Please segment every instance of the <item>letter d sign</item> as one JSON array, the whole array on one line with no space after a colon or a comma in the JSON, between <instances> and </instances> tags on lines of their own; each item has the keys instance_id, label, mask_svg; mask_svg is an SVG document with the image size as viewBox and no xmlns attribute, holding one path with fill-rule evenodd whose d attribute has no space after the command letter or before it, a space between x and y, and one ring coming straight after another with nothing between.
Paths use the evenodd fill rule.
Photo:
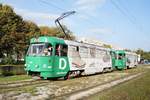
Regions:
<instances>
[{"instance_id":1,"label":"letter d sign","mask_svg":"<svg viewBox=\"0 0 150 100\"><path fill-rule=\"evenodd\" d=\"M60 58L59 61L59 69L65 70L63 69L65 69L67 64L65 59L64 58Z\"/></svg>"}]
</instances>

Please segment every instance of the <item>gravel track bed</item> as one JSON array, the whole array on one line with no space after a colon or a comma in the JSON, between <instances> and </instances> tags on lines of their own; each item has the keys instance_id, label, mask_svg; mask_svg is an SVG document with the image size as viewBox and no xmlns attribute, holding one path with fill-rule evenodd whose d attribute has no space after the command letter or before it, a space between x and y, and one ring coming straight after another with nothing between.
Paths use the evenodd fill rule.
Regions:
<instances>
[{"instance_id":1,"label":"gravel track bed","mask_svg":"<svg viewBox=\"0 0 150 100\"><path fill-rule=\"evenodd\" d=\"M16 88L21 87L23 87L24 86L38 84L45 83L49 83L49 81L30 81L26 82L13 83L9 84L11 83L7 84L5 84L1 85L0 83L0 88L3 89L14 88L18 87Z\"/></svg>"}]
</instances>

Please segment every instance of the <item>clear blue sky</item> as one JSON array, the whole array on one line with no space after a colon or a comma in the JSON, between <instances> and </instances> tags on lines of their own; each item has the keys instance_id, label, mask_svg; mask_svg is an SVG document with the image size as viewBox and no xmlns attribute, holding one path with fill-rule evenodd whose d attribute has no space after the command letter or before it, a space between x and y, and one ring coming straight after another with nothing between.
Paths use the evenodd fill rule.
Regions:
<instances>
[{"instance_id":1,"label":"clear blue sky","mask_svg":"<svg viewBox=\"0 0 150 100\"><path fill-rule=\"evenodd\" d=\"M68 17L61 22L66 25L72 32L74 32L77 37L85 37L94 39L102 41L124 48L126 48L134 50L138 48L141 48L147 51L150 51L150 8L149 3L150 5L150 0L0 0L1 3L7 4L13 7L16 13L22 16L24 19L33 21L34 22L40 26L43 25L51 26L55 26L54 21L61 13L68 11L75 10L77 13Z\"/></svg>"}]
</instances>

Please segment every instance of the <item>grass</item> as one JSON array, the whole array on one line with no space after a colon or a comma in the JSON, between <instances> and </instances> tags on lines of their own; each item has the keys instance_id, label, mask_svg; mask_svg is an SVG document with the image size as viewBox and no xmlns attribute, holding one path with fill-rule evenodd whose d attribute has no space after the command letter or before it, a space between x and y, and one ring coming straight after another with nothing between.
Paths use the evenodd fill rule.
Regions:
<instances>
[{"instance_id":1,"label":"grass","mask_svg":"<svg viewBox=\"0 0 150 100\"><path fill-rule=\"evenodd\" d=\"M92 96L87 99L92 100L150 100L150 84L149 86L150 82L150 71L148 68L147 70L148 72L141 76L137 78L124 83L117 86L113 87L112 88L97 94Z\"/></svg>"},{"instance_id":2,"label":"grass","mask_svg":"<svg viewBox=\"0 0 150 100\"><path fill-rule=\"evenodd\" d=\"M4 65L0 65L0 67L7 66L13 66L17 67L24 66L24 64L17 64L19 65L13 64L6 64Z\"/></svg>"},{"instance_id":3,"label":"grass","mask_svg":"<svg viewBox=\"0 0 150 100\"><path fill-rule=\"evenodd\" d=\"M121 70L120 73L124 73L135 74L140 72L144 72L148 70L147 69L146 66L139 66L137 67L125 70Z\"/></svg>"},{"instance_id":4,"label":"grass","mask_svg":"<svg viewBox=\"0 0 150 100\"><path fill-rule=\"evenodd\" d=\"M0 76L0 83L3 82L10 82L23 80L30 79L33 77L26 75L13 75L15 76L11 76L3 77L5 76Z\"/></svg>"}]
</instances>

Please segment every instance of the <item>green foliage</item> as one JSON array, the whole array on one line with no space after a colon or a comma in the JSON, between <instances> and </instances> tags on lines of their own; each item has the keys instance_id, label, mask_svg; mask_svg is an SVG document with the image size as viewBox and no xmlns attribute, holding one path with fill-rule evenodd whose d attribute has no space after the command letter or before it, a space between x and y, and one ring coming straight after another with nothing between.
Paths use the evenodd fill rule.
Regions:
<instances>
[{"instance_id":1,"label":"green foliage","mask_svg":"<svg viewBox=\"0 0 150 100\"><path fill-rule=\"evenodd\" d=\"M112 49L110 48L112 48L111 45L104 44L103 47L108 48Z\"/></svg>"},{"instance_id":2,"label":"green foliage","mask_svg":"<svg viewBox=\"0 0 150 100\"><path fill-rule=\"evenodd\" d=\"M31 79L32 77L31 76L23 75L14 75L14 76L0 77L0 82L6 83L9 82L13 82L22 80Z\"/></svg>"},{"instance_id":3,"label":"green foliage","mask_svg":"<svg viewBox=\"0 0 150 100\"><path fill-rule=\"evenodd\" d=\"M17 59L21 59L24 54L25 49L27 46L29 42L30 38L37 36L39 36L40 32L40 30L37 25L33 23L28 21L24 21L21 16L17 15L10 6L6 5L4 5L0 4L0 57L5 57L4 54L6 55L6 58L4 58L4 62L7 63L12 63L10 62L11 58L7 56L10 55L17 55ZM7 60L9 61L6 61Z\"/></svg>"},{"instance_id":4,"label":"green foliage","mask_svg":"<svg viewBox=\"0 0 150 100\"><path fill-rule=\"evenodd\" d=\"M24 39L19 37L24 37L24 34L22 32L22 18L14 13L12 8L6 5L3 6L2 4L0 11L0 31L1 35L0 40L0 49L3 55L4 53L8 55L13 53L14 50L17 45L17 43L15 42L22 40L20 39Z\"/></svg>"},{"instance_id":5,"label":"green foliage","mask_svg":"<svg viewBox=\"0 0 150 100\"><path fill-rule=\"evenodd\" d=\"M11 64L12 59L10 55L14 55L17 57L17 61L25 55L25 49L29 44L30 39L33 37L38 37L43 35L52 36L58 37L66 39L65 35L61 32L59 28L53 27L46 27L48 26L41 27L39 28L35 23L28 21L23 20L21 16L17 15L11 7L7 5L0 4L0 58L4 58L3 62L7 64L7 63ZM63 26L68 35L72 38L69 39L74 40L75 38L76 37L72 35L74 34L69 30L68 30L66 26ZM5 55L7 56L4 56Z\"/></svg>"},{"instance_id":6,"label":"green foliage","mask_svg":"<svg viewBox=\"0 0 150 100\"><path fill-rule=\"evenodd\" d=\"M2 60L2 64L14 64L15 62L15 61L12 57L11 55L7 55L9 56L5 56Z\"/></svg>"},{"instance_id":7,"label":"green foliage","mask_svg":"<svg viewBox=\"0 0 150 100\"><path fill-rule=\"evenodd\" d=\"M25 35L26 41L26 43L30 43L29 42L31 38L40 36L40 30L38 26L34 23L30 21L24 21L24 30L26 37Z\"/></svg>"},{"instance_id":8,"label":"green foliage","mask_svg":"<svg viewBox=\"0 0 150 100\"><path fill-rule=\"evenodd\" d=\"M136 53L142 56L140 57L144 59L150 60L150 52L147 52L141 49L137 49L139 50L136 50Z\"/></svg>"},{"instance_id":9,"label":"green foliage","mask_svg":"<svg viewBox=\"0 0 150 100\"><path fill-rule=\"evenodd\" d=\"M65 35L61 30L60 28L54 27L41 26L40 28L41 34L41 35L52 36L62 38L64 39L68 39ZM75 37L72 32L68 29L67 28L64 24L63 27L69 37L70 37L69 40L75 40Z\"/></svg>"}]
</instances>

